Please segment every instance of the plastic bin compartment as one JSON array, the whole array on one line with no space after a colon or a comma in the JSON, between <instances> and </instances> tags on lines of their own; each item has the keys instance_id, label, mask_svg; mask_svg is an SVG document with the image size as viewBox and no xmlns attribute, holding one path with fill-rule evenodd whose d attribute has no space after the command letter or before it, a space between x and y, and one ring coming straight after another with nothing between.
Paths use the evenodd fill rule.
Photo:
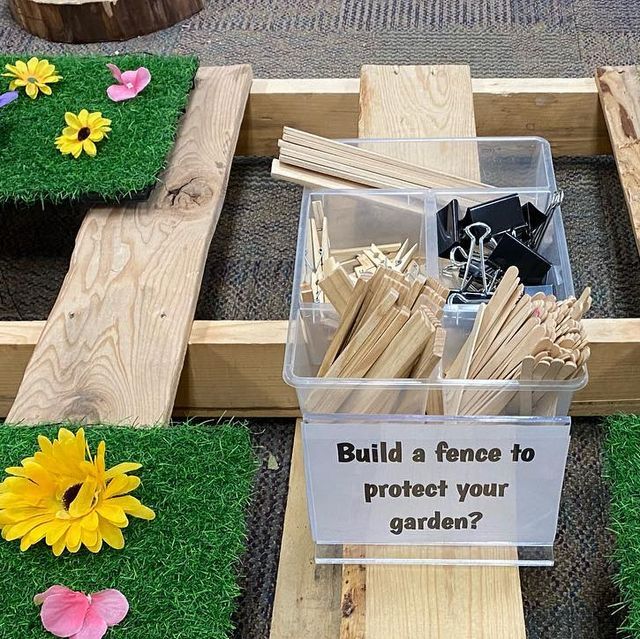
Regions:
<instances>
[{"instance_id":1,"label":"plastic bin compartment","mask_svg":"<svg viewBox=\"0 0 640 639\"><path fill-rule=\"evenodd\" d=\"M329 257L335 257L339 263L344 260L344 249L367 248L373 243L380 246L408 241L410 247L417 243L418 247L413 259L430 275L437 275L437 239L435 225L433 198L429 190L404 191L400 190L389 191L373 189L349 191L311 192L305 190L302 201L296 260L296 285L295 290L299 291L303 283L310 283L312 278L312 250L309 228L311 218L314 214L313 202L321 203L322 212L327 221L327 232L329 243ZM430 222L425 221L427 207L431 213ZM294 307L300 300L300 296L294 296ZM321 242L322 231L317 235Z\"/></svg>"},{"instance_id":2,"label":"plastic bin compartment","mask_svg":"<svg viewBox=\"0 0 640 639\"><path fill-rule=\"evenodd\" d=\"M413 139L351 139L342 141L354 146L419 164L438 171L479 181L496 188L521 189L538 189L552 191L557 189L554 172L550 145L544 138L531 136L518 137L435 138ZM461 170L464 158L468 159L466 170Z\"/></svg>"},{"instance_id":3,"label":"plastic bin compartment","mask_svg":"<svg viewBox=\"0 0 640 639\"><path fill-rule=\"evenodd\" d=\"M447 334L442 364L429 379L364 379L318 378L316 375L332 336L338 326L338 316L330 305L307 304L297 308L291 318L284 365L284 380L296 389L303 416L341 414L434 415L557 416L567 415L574 392L585 386L587 382L586 369L574 379L560 381L476 380L443 378L443 372L454 359L471 330L475 318L476 308L468 306L447 306L442 322Z\"/></svg>"},{"instance_id":4,"label":"plastic bin compartment","mask_svg":"<svg viewBox=\"0 0 640 639\"><path fill-rule=\"evenodd\" d=\"M552 265L544 283L551 286L553 294L560 300L565 299L575 294L568 251L560 207L555 210L537 252ZM544 213L550 203L554 190L526 189L512 189L473 190L437 189L432 191L433 198L430 202L430 206L435 206L435 213L456 198L460 205L460 217L464 216L468 206L494 200L509 194L517 193L522 205L529 202ZM439 279L443 285L451 288L457 283L442 274L443 270L450 262L445 259L439 259Z\"/></svg>"}]
</instances>

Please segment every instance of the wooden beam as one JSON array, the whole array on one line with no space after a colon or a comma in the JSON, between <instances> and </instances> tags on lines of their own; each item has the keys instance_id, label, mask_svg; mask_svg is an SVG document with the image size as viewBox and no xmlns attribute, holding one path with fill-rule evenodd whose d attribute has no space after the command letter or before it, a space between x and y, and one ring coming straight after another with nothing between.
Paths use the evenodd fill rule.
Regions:
<instances>
[{"instance_id":1,"label":"wooden beam","mask_svg":"<svg viewBox=\"0 0 640 639\"><path fill-rule=\"evenodd\" d=\"M640 75L637 66L626 66L622 67L602 67L597 69L596 76L602 107L607 125L622 187L624 194L638 250L640 251Z\"/></svg>"},{"instance_id":2,"label":"wooden beam","mask_svg":"<svg viewBox=\"0 0 640 639\"><path fill-rule=\"evenodd\" d=\"M420 566L397 566L371 565L355 574L348 568L343 573L343 600L358 601L358 592L364 592L364 614L353 611L361 623L351 624L347 618L341 627L340 639L385 639L391 635L400 639L427 637L431 639L447 639L454 637L481 638L490 635L498 639L525 639L525 629L518 567ZM361 76L359 137L427 137L474 136L476 132L470 70L468 66L362 66ZM438 156L443 170L477 180L481 177L476 149L470 149L466 154L454 153L444 147ZM412 148L404 159L427 166L431 159L421 148ZM505 548L498 551L505 560L513 557L514 549Z\"/></svg>"},{"instance_id":3,"label":"wooden beam","mask_svg":"<svg viewBox=\"0 0 640 639\"><path fill-rule=\"evenodd\" d=\"M295 391L281 380L288 322L281 321L195 321L193 325L176 400L175 415L219 416L223 414L241 417L297 417L299 412ZM589 368L589 384L575 395L571 410L573 416L607 415L619 412L640 412L640 319L587 319L585 325L592 352ZM44 326L44 321L0 322L0 417L6 416L16 394L25 369Z\"/></svg>"},{"instance_id":4,"label":"wooden beam","mask_svg":"<svg viewBox=\"0 0 640 639\"><path fill-rule=\"evenodd\" d=\"M550 141L554 155L594 155L612 152L600 105L595 81L591 78L500 78L496 79L472 79L474 107L477 134L481 136L509 136L538 135ZM256 79L253 83L237 149L237 155L260 155L275 156L277 152L277 140L281 135L283 126L290 126L331 138L351 138L357 136L359 79Z\"/></svg>"},{"instance_id":5,"label":"wooden beam","mask_svg":"<svg viewBox=\"0 0 640 639\"><path fill-rule=\"evenodd\" d=\"M243 65L200 69L168 166L148 201L119 208L95 208L88 212L78 233L69 271L29 363L8 419L14 422L58 421L72 419L94 422L152 424L170 419L209 247L223 203L232 159L251 82L251 67Z\"/></svg>"},{"instance_id":6,"label":"wooden beam","mask_svg":"<svg viewBox=\"0 0 640 639\"><path fill-rule=\"evenodd\" d=\"M289 479L289 487L274 600L270 639L337 639L340 626L341 567L337 565L315 565L314 558L315 549L311 536L308 517L302 446L301 428L298 422L295 432ZM305 614L300 616L299 611L301 604L305 609Z\"/></svg>"}]
</instances>

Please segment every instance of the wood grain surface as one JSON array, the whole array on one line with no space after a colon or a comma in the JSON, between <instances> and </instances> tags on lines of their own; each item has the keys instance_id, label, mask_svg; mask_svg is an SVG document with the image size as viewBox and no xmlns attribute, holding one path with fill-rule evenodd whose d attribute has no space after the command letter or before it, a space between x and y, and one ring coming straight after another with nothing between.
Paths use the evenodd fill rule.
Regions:
<instances>
[{"instance_id":1,"label":"wood grain surface","mask_svg":"<svg viewBox=\"0 0 640 639\"><path fill-rule=\"evenodd\" d=\"M640 75L637 66L626 66L622 67L602 67L597 69L596 77L602 108L607 125L622 187L624 193L637 246L640 252Z\"/></svg>"},{"instance_id":2,"label":"wood grain surface","mask_svg":"<svg viewBox=\"0 0 640 639\"><path fill-rule=\"evenodd\" d=\"M169 27L201 10L204 6L204 0L109 0L8 0L9 7L16 22L25 30L44 39L56 42L83 43L102 41L124 40Z\"/></svg>"},{"instance_id":3,"label":"wood grain surface","mask_svg":"<svg viewBox=\"0 0 640 639\"><path fill-rule=\"evenodd\" d=\"M343 615L340 639L412 639L419 637L434 639L466 638L471 639L524 639L525 633L519 575L517 567L370 565L355 575L346 567L343 574L343 602L355 588L366 593L364 630L361 623L354 625ZM438 137L475 135L472 88L469 66L395 67L366 66L362 68L359 137ZM470 179L479 179L478 155L474 145L453 154L444 143L437 158L442 170L461 173ZM419 163L430 161L420 147L407 145L408 153L402 158ZM497 551L506 558L513 555L513 549ZM350 614L360 614L356 608Z\"/></svg>"},{"instance_id":4,"label":"wood grain surface","mask_svg":"<svg viewBox=\"0 0 640 639\"><path fill-rule=\"evenodd\" d=\"M549 141L555 155L592 155L610 153L611 148L594 78L474 78L472 82L476 129L479 136L541 136ZM354 138L358 133L360 79L356 78L320 78L316 79L255 79L242 127L237 152L242 155L276 155L278 151L277 142L285 125L331 138Z\"/></svg>"},{"instance_id":5,"label":"wood grain surface","mask_svg":"<svg viewBox=\"0 0 640 639\"><path fill-rule=\"evenodd\" d=\"M298 421L295 433L291 464L288 495L272 618L270 639L337 639L340 622L340 566L315 565L315 549L309 528L302 446L301 425Z\"/></svg>"},{"instance_id":6,"label":"wood grain surface","mask_svg":"<svg viewBox=\"0 0 640 639\"><path fill-rule=\"evenodd\" d=\"M287 321L197 321L193 324L174 408L175 416L195 415L206 416L233 415L240 417L296 417L300 415L295 390L284 382L281 375L288 325ZM589 365L589 381L586 387L575 394L569 413L574 416L614 414L620 412L640 413L640 318L622 319L588 319L584 321L592 353ZM0 322L0 417L6 416L16 395L27 364L44 327L44 321Z\"/></svg>"},{"instance_id":7,"label":"wood grain surface","mask_svg":"<svg viewBox=\"0 0 640 639\"><path fill-rule=\"evenodd\" d=\"M91 422L151 424L169 420L187 345L208 250L221 210L244 107L251 84L251 67L243 66L207 68L200 71L166 172L147 202L120 208L94 208L88 213L78 233L69 271L30 361L8 419L13 422L76 420Z\"/></svg>"}]
</instances>

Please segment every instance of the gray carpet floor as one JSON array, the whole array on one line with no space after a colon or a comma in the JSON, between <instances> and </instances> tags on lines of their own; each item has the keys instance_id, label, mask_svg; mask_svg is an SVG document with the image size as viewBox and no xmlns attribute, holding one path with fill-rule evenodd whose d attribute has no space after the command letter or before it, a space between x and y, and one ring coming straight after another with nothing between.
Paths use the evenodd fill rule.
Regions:
<instances>
[{"instance_id":1,"label":"gray carpet floor","mask_svg":"<svg viewBox=\"0 0 640 639\"><path fill-rule=\"evenodd\" d=\"M469 63L474 77L589 76L597 64L633 64L640 56L640 5L626 0L314 0L302 3L297 0L208 0L205 11L163 32L130 41L77 47L47 43L22 32L12 23L5 0L0 0L0 48L6 51L115 53L135 51L196 53L204 64L252 63L256 77L355 77L362 63ZM614 639L619 619L611 614L618 595L610 580L614 569L609 560L613 541L607 530L607 489L601 473L602 426L598 420L574 419L557 539L555 568L521 570L528 639ZM297 187L271 181L265 158L239 158L234 163L227 199L211 249L197 311L200 319L279 319L288 314L300 191ZM589 284L594 288L593 316L634 317L640 314L640 265L612 158L556 158L556 178L566 194L563 212L576 289ZM0 216L0 320L46 318L65 274L83 209L62 207L53 209L3 210ZM249 513L249 547L242 566L243 595L237 611L235 639L267 639L284 513L293 429L292 421L255 420L251 425L255 444L265 463L258 478L254 503ZM279 467L271 471L265 462L273 454Z\"/></svg>"}]
</instances>

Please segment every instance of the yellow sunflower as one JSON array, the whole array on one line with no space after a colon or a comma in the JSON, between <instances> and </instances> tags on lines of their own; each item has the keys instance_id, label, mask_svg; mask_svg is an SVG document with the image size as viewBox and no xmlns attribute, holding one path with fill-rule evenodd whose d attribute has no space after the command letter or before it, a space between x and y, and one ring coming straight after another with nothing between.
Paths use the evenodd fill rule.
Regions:
<instances>
[{"instance_id":1,"label":"yellow sunflower","mask_svg":"<svg viewBox=\"0 0 640 639\"><path fill-rule=\"evenodd\" d=\"M95 142L101 141L110 130L111 119L103 118L101 112L89 113L86 109L82 109L77 115L70 112L65 113L65 120L68 126L64 128L60 136L56 138L56 145L62 154L72 154L74 158L78 158L83 151L93 158L97 152Z\"/></svg>"},{"instance_id":2,"label":"yellow sunflower","mask_svg":"<svg viewBox=\"0 0 640 639\"><path fill-rule=\"evenodd\" d=\"M8 477L0 484L0 522L2 536L7 542L19 539L22 552L43 539L52 548L54 555L59 556L66 548L73 554L83 545L94 553L99 552L104 542L115 549L124 548L123 530L129 523L127 515L149 520L154 519L155 513L136 498L128 494L141 484L139 477L126 474L141 468L141 464L130 462L121 463L106 471L105 466L105 442L101 440L94 458L90 454L83 429L79 429L75 435L65 428L59 428L58 438L52 442L44 436L37 437L40 448L32 457L22 460L21 466L7 468Z\"/></svg>"},{"instance_id":3,"label":"yellow sunflower","mask_svg":"<svg viewBox=\"0 0 640 639\"><path fill-rule=\"evenodd\" d=\"M25 87L25 91L30 98L35 99L40 91L46 95L51 95L52 89L47 84L59 82L63 77L56 74L56 69L54 65L49 63L47 59L40 60L36 57L32 57L27 63L21 60L16 61L15 65L6 64L7 73L1 74L5 77L14 78L9 85L10 90L14 90L21 87Z\"/></svg>"}]
</instances>

